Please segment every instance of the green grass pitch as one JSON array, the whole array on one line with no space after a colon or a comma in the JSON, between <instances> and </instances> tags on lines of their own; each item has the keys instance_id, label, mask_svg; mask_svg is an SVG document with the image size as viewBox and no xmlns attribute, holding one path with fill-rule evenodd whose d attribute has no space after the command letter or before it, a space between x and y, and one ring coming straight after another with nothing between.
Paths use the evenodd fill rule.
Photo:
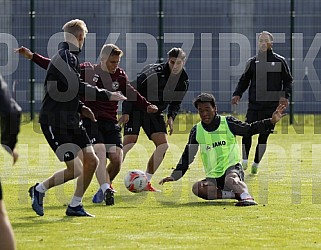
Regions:
<instances>
[{"instance_id":1,"label":"green grass pitch","mask_svg":"<svg viewBox=\"0 0 321 250\"><path fill-rule=\"evenodd\" d=\"M36 122L23 124L19 136L19 160L15 166L11 166L11 158L4 150L0 150L0 174L3 185L5 202L14 231L18 249L172 249L308 249L321 248L321 179L320 163L321 159L321 135L318 124L319 118L311 116L296 117L296 125L288 127L287 116L276 128L276 134L270 135L268 148L262 162L257 176L250 176L250 169L246 170L245 180L259 205L251 207L234 207L235 200L206 201L199 199L192 194L191 189L193 183L204 178L203 168L198 156L184 177L179 181L159 186L158 181L162 178L169 175L179 159L188 138L188 133L193 123L199 120L196 115L180 115L175 122L175 134L169 137L170 148L162 164L152 180L154 186L161 189L162 193L146 193L132 194L124 188L123 179L128 170L135 169L144 170L149 156L154 148L153 144L142 133L137 144L129 153L123 164L122 169L113 186L118 191L115 195L115 206L110 207L100 204L91 204L91 199L98 187L95 177L85 195L84 205L88 212L95 214L96 218L70 218L65 216L66 205L70 200L73 193L75 182L71 182L48 191L44 200L45 216L39 217L31 210L31 203L27 190L31 185L48 177L55 171L64 167L57 159L47 144ZM256 136L252 142L256 146ZM250 160L254 159L252 150Z\"/></svg>"}]
</instances>

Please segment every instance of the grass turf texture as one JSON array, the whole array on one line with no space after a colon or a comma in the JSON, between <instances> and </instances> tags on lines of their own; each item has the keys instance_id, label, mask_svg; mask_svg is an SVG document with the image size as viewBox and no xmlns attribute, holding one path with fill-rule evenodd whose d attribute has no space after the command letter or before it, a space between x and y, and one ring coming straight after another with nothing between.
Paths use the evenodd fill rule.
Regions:
<instances>
[{"instance_id":1,"label":"grass turf texture","mask_svg":"<svg viewBox=\"0 0 321 250\"><path fill-rule=\"evenodd\" d=\"M11 166L11 158L4 150L0 151L0 170L4 191L4 197L9 216L14 230L18 249L66 249L70 248L95 249L200 249L208 248L227 249L307 249L321 248L321 240L319 234L321 227L320 207L321 201L320 169L319 164L321 156L320 134L314 124L320 119L312 116L298 117L296 126L287 126L287 118L275 128L277 133L270 136L268 148L262 162L257 176L250 175L250 165L246 173L246 182L259 205L251 207L234 207L235 200L204 201L191 194L191 187L194 182L204 178L202 166L199 155L182 180L159 187L158 182L161 178L169 175L179 159L188 138L189 129L199 118L195 115L180 115L180 119L176 121L176 133L169 138L170 148L163 163L151 181L155 187L162 189L163 193L146 193L132 194L124 188L123 179L128 170L135 169L145 170L146 163L154 147L142 133L137 144L129 154L124 163L121 172L112 186L118 191L115 195L115 206L107 207L102 204L95 205L90 202L98 187L95 177L85 195L84 205L88 212L95 214L97 218L71 218L65 216L66 205L70 200L73 193L75 182L71 182L48 191L44 200L45 216L41 217L35 215L31 208L31 203L27 191L31 185L48 177L55 171L65 167L56 158L47 144L36 123L23 124L19 138L19 147L20 158L15 166ZM252 142L256 146L256 136ZM254 150L252 150L250 160L252 160Z\"/></svg>"}]
</instances>

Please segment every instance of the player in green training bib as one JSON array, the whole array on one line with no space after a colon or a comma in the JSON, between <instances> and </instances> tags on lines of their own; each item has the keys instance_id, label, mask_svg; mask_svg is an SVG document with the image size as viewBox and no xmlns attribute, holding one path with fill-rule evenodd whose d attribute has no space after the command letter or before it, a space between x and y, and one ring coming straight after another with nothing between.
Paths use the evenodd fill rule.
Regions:
<instances>
[{"instance_id":1,"label":"player in green training bib","mask_svg":"<svg viewBox=\"0 0 321 250\"><path fill-rule=\"evenodd\" d=\"M249 193L247 186L244 181L244 174L242 166L240 162L239 146L236 139L236 135L243 136L251 136L260 132L272 133L274 126L284 115L285 105L279 105L274 112L271 118L254 122L250 124L241 121L231 116L221 116L217 113L217 109L214 96L207 93L202 93L194 99L193 103L200 116L201 121L194 126L190 132L189 139L181 158L170 176L166 177L160 181L160 184L167 182L179 180L186 172L189 166L193 161L198 150L200 148L201 157L205 172L206 178L195 183L192 188L193 193L197 196L206 200L225 199L238 199L236 206L244 206L257 205L253 198Z\"/></svg>"}]
</instances>

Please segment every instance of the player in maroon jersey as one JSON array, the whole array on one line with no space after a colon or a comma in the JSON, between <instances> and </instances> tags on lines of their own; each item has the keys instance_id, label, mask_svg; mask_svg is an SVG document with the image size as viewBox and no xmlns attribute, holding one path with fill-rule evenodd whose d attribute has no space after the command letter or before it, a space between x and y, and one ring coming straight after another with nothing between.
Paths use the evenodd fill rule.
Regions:
<instances>
[{"instance_id":1,"label":"player in maroon jersey","mask_svg":"<svg viewBox=\"0 0 321 250\"><path fill-rule=\"evenodd\" d=\"M87 132L94 147L96 153L100 161L96 171L96 176L100 186L98 191L93 198L93 203L101 203L104 199L107 205L114 205L114 200L113 195L114 191L111 187L110 175L114 176L119 172L122 162L123 157L121 129L121 125L126 122L123 116L117 121L118 102L112 101L107 101L89 100L82 96L82 101L92 110L98 122L93 122L87 118L82 119ZM91 63L85 62L81 64L81 78L85 81L92 85L112 91L121 91L137 107L150 113L154 113L158 110L157 106L153 105L138 93L130 84L127 76L124 70L118 66L123 52L115 44L105 44L102 48L100 54L100 63L92 65ZM16 51L46 70L51 60L36 53L32 53L29 49L20 46ZM107 156L110 161L106 169Z\"/></svg>"}]
</instances>

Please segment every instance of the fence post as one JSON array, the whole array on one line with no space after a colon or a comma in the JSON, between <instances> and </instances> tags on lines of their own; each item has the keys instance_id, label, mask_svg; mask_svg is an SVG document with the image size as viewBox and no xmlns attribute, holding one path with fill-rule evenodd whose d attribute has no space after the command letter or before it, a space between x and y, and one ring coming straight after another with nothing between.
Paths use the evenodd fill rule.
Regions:
<instances>
[{"instance_id":1,"label":"fence post","mask_svg":"<svg viewBox=\"0 0 321 250\"><path fill-rule=\"evenodd\" d=\"M293 74L293 59L294 61L293 54L293 39L294 39L293 35L295 31L294 30L294 23L295 13L294 4L294 0L291 0L291 5L290 16L291 14L290 21L290 48L291 46L290 53L290 68L292 76ZM289 107L290 115L290 124L293 124L293 118L294 114L293 109L293 85L290 97L290 103Z\"/></svg>"},{"instance_id":2,"label":"fence post","mask_svg":"<svg viewBox=\"0 0 321 250\"><path fill-rule=\"evenodd\" d=\"M30 34L29 38L30 42L30 49L31 51L35 51L35 17L34 0L30 0L30 13L29 11L30 19ZM30 62L30 76L29 80L30 86L30 119L33 120L34 118L34 106L35 102L34 97L35 93L34 92L35 77L34 72L34 64L31 60Z\"/></svg>"},{"instance_id":3,"label":"fence post","mask_svg":"<svg viewBox=\"0 0 321 250\"><path fill-rule=\"evenodd\" d=\"M163 0L159 0L159 9L158 14L159 20L158 29L159 27L158 42L158 60L160 63L164 61L163 54L163 45L164 41L163 24L164 15L163 8Z\"/></svg>"}]
</instances>

